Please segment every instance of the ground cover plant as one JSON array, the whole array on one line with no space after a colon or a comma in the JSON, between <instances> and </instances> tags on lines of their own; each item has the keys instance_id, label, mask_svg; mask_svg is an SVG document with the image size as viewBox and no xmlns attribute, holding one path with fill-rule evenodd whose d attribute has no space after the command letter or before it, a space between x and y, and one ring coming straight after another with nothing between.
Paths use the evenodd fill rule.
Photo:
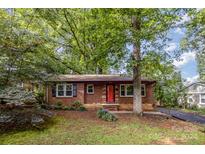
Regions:
<instances>
[{"instance_id":1,"label":"ground cover plant","mask_svg":"<svg viewBox=\"0 0 205 154\"><path fill-rule=\"evenodd\" d=\"M39 129L44 129L46 125L53 116L53 113L46 110L33 108L25 108L20 107L12 109L6 110L1 110L0 113L0 131L1 133L6 132L18 130L29 130L34 128Z\"/></svg>"},{"instance_id":2,"label":"ground cover plant","mask_svg":"<svg viewBox=\"0 0 205 154\"><path fill-rule=\"evenodd\" d=\"M0 91L0 99L1 97L0 104L0 133L5 132L17 130L29 130L35 128L39 129L43 129L47 122L53 117L53 113L47 110L41 109L39 105L42 99L42 96L36 97L34 92L32 91L28 91L20 87L8 87ZM38 98L40 99L35 99Z\"/></svg>"},{"instance_id":3,"label":"ground cover plant","mask_svg":"<svg viewBox=\"0 0 205 154\"><path fill-rule=\"evenodd\" d=\"M103 109L99 109L97 112L97 114L98 118L102 119L106 121L116 121L117 119L117 117L113 114L111 113L107 110Z\"/></svg>"},{"instance_id":4,"label":"ground cover plant","mask_svg":"<svg viewBox=\"0 0 205 154\"><path fill-rule=\"evenodd\" d=\"M60 101L58 101L53 105L46 103L41 105L41 108L49 110L61 110L76 111L86 111L86 109L80 101L75 101L70 104L66 105L62 105L64 104Z\"/></svg>"},{"instance_id":5,"label":"ground cover plant","mask_svg":"<svg viewBox=\"0 0 205 154\"><path fill-rule=\"evenodd\" d=\"M182 109L182 111L192 113L201 115L205 116L205 108L197 108L195 109Z\"/></svg>"}]
</instances>

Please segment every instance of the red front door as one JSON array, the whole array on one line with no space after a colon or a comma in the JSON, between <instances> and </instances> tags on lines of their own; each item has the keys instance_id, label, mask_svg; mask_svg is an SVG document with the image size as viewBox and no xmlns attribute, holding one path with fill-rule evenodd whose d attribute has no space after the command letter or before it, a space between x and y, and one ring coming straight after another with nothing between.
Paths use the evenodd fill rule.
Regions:
<instances>
[{"instance_id":1,"label":"red front door","mask_svg":"<svg viewBox=\"0 0 205 154\"><path fill-rule=\"evenodd\" d=\"M114 85L107 85L107 102L112 103L114 103Z\"/></svg>"}]
</instances>

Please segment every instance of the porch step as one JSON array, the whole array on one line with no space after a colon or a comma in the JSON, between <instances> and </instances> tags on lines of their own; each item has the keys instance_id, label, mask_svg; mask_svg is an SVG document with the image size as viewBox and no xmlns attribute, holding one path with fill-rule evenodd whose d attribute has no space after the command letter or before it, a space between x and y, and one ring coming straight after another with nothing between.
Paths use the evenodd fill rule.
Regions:
<instances>
[{"instance_id":1,"label":"porch step","mask_svg":"<svg viewBox=\"0 0 205 154\"><path fill-rule=\"evenodd\" d=\"M154 109L153 104L147 103L143 103L142 105L143 111L153 111Z\"/></svg>"},{"instance_id":2,"label":"porch step","mask_svg":"<svg viewBox=\"0 0 205 154\"><path fill-rule=\"evenodd\" d=\"M103 108L108 110L111 111L118 111L119 109L119 104L102 104Z\"/></svg>"}]
</instances>

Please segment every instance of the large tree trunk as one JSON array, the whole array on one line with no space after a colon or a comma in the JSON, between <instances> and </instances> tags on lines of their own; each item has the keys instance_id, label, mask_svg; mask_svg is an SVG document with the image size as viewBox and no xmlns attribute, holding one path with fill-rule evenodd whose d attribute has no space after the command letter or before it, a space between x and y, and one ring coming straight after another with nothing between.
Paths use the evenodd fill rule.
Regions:
<instances>
[{"instance_id":1,"label":"large tree trunk","mask_svg":"<svg viewBox=\"0 0 205 154\"><path fill-rule=\"evenodd\" d=\"M133 112L137 114L142 114L142 106L141 89L141 78L140 67L141 55L140 51L141 43L140 38L135 38L133 44L133 58L134 62L133 69L133 92L134 90L133 99ZM140 14L138 17L134 16L132 16L132 24L135 31L136 32L140 32ZM136 36L137 35L133 36L136 37Z\"/></svg>"}]
</instances>

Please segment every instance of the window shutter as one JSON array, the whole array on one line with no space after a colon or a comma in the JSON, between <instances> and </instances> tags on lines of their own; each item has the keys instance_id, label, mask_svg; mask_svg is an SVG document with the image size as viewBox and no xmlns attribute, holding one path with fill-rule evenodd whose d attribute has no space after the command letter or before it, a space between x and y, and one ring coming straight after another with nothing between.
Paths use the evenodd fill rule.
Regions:
<instances>
[{"instance_id":1,"label":"window shutter","mask_svg":"<svg viewBox=\"0 0 205 154\"><path fill-rule=\"evenodd\" d=\"M73 97L77 97L77 83L73 83Z\"/></svg>"},{"instance_id":2,"label":"window shutter","mask_svg":"<svg viewBox=\"0 0 205 154\"><path fill-rule=\"evenodd\" d=\"M56 97L56 84L52 84L54 85L51 85L52 91L52 97Z\"/></svg>"}]
</instances>

